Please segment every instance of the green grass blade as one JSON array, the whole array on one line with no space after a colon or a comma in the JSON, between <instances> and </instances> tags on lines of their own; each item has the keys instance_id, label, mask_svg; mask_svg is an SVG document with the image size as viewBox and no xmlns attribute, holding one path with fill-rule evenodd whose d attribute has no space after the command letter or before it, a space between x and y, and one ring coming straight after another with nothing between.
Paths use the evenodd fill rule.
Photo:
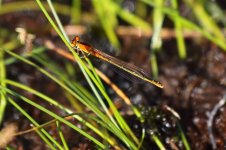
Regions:
<instances>
[{"instance_id":1,"label":"green grass blade","mask_svg":"<svg viewBox=\"0 0 226 150\"><path fill-rule=\"evenodd\" d=\"M158 66L156 52L158 52L160 49L162 45L162 40L160 34L161 36L161 31L164 19L164 15L161 10L162 6L163 6L164 2L163 0L155 0L154 3L159 7L155 7L153 13L153 32L152 36L150 50L151 48L151 54L150 59L153 77L156 79L158 76Z\"/></svg>"},{"instance_id":2,"label":"green grass blade","mask_svg":"<svg viewBox=\"0 0 226 150\"><path fill-rule=\"evenodd\" d=\"M178 18L179 14L178 10L177 6L178 8L177 0L173 0L172 3L172 5L173 9L177 10L175 12L175 19L173 20L174 22L174 24L176 32L177 44L179 56L181 59L185 59L186 57L186 51L185 42L183 36L182 25Z\"/></svg>"},{"instance_id":3,"label":"green grass blade","mask_svg":"<svg viewBox=\"0 0 226 150\"><path fill-rule=\"evenodd\" d=\"M151 136L152 138L155 142L159 148L161 150L166 150L166 149L163 144L160 140L156 135L153 135Z\"/></svg>"},{"instance_id":4,"label":"green grass blade","mask_svg":"<svg viewBox=\"0 0 226 150\"><path fill-rule=\"evenodd\" d=\"M157 79L158 77L158 65L156 55L154 52L152 52L150 57L151 67L152 65L152 70L153 78Z\"/></svg>"},{"instance_id":5,"label":"green grass blade","mask_svg":"<svg viewBox=\"0 0 226 150\"><path fill-rule=\"evenodd\" d=\"M180 122L177 122L177 126L182 140L186 150L190 150L191 149L189 144L183 131L179 123Z\"/></svg>"},{"instance_id":6,"label":"green grass blade","mask_svg":"<svg viewBox=\"0 0 226 150\"><path fill-rule=\"evenodd\" d=\"M86 58L86 60L89 66L90 66L93 73L95 77L99 83L102 87L104 90L105 88L103 84L100 79L100 78L97 74L95 70L93 65L92 64L89 59Z\"/></svg>"},{"instance_id":7,"label":"green grass blade","mask_svg":"<svg viewBox=\"0 0 226 150\"><path fill-rule=\"evenodd\" d=\"M52 3L51 0L47 0L48 3L50 8L53 15L60 30L64 37L65 39L66 37L67 42L70 42L69 39L64 30L63 25L62 25L60 20L58 16Z\"/></svg>"},{"instance_id":8,"label":"green grass blade","mask_svg":"<svg viewBox=\"0 0 226 150\"><path fill-rule=\"evenodd\" d=\"M4 60L4 53L5 53L1 48L0 50L0 84L2 87L6 87L6 83L4 81L6 78L6 70ZM2 124L3 119L5 111L5 110L7 103L6 93L4 91L0 90L0 124Z\"/></svg>"},{"instance_id":9,"label":"green grass blade","mask_svg":"<svg viewBox=\"0 0 226 150\"><path fill-rule=\"evenodd\" d=\"M59 121L56 121L56 124L59 135L64 147L64 150L69 150L68 146L65 139L61 129L61 126Z\"/></svg>"},{"instance_id":10,"label":"green grass blade","mask_svg":"<svg viewBox=\"0 0 226 150\"><path fill-rule=\"evenodd\" d=\"M153 31L151 43L151 50L155 51L159 51L162 45L162 40L160 34L161 36L161 31L164 19L164 15L161 9L163 7L164 1L162 0L154 0L154 1L157 6L157 7L154 8L153 13Z\"/></svg>"}]
</instances>

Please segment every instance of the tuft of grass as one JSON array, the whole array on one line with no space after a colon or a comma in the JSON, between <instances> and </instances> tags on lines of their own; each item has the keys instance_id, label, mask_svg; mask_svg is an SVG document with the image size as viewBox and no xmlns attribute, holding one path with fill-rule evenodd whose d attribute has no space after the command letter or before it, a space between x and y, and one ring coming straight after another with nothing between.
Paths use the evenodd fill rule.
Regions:
<instances>
[{"instance_id":1,"label":"tuft of grass","mask_svg":"<svg viewBox=\"0 0 226 150\"><path fill-rule=\"evenodd\" d=\"M36 103L35 103L31 100L8 89L4 89L6 92L14 96L19 98L27 103L40 110L51 116L56 119L62 122L73 129L78 132L92 141L101 148L103 149L106 147L102 144L97 140L93 137L88 134L84 131L70 122L66 120L58 115L52 112L40 105ZM13 100L9 100L9 102L13 105L25 115L35 126L40 126L34 122L36 121L34 120L22 109L21 109L19 105L16 104ZM64 148L57 142L46 132L45 133L45 137L46 135L48 139L56 145L56 147L63 150ZM40 130L43 132L44 132L43 129ZM46 139L45 142L47 143Z\"/></svg>"}]
</instances>

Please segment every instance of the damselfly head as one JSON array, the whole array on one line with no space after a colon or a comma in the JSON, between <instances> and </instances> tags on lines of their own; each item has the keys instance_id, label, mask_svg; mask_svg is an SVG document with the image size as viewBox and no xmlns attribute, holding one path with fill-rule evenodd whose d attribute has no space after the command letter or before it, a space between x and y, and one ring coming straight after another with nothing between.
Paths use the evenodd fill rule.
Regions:
<instances>
[{"instance_id":1,"label":"damselfly head","mask_svg":"<svg viewBox=\"0 0 226 150\"><path fill-rule=\"evenodd\" d=\"M78 37L80 36L75 36L72 41L71 44L72 47L76 47L77 43L79 43L80 38Z\"/></svg>"}]
</instances>

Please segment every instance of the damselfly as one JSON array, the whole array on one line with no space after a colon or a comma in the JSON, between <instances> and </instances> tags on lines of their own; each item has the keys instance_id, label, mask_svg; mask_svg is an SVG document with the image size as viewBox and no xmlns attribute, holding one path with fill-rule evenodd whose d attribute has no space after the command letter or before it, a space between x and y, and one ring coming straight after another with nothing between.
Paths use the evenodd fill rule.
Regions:
<instances>
[{"instance_id":1,"label":"damselfly","mask_svg":"<svg viewBox=\"0 0 226 150\"><path fill-rule=\"evenodd\" d=\"M141 79L147 82L151 83L160 88L163 88L163 84L162 84L159 82L149 78L148 77L144 71L140 68L125 62L107 54L95 48L90 45L80 41L80 39L77 35L72 41L71 44L75 50L76 49L78 51L84 52L88 54L90 54L113 65L131 74L136 77Z\"/></svg>"}]
</instances>

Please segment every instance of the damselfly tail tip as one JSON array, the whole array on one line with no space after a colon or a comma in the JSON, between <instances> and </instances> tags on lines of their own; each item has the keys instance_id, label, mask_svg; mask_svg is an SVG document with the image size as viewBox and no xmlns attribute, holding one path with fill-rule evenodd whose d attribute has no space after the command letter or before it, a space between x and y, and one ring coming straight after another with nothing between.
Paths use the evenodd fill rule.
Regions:
<instances>
[{"instance_id":1,"label":"damselfly tail tip","mask_svg":"<svg viewBox=\"0 0 226 150\"><path fill-rule=\"evenodd\" d=\"M164 85L161 83L157 81L152 80L151 83L160 88L164 88Z\"/></svg>"},{"instance_id":2,"label":"damselfly tail tip","mask_svg":"<svg viewBox=\"0 0 226 150\"><path fill-rule=\"evenodd\" d=\"M158 85L159 88L164 88L164 85L160 83Z\"/></svg>"}]
</instances>

